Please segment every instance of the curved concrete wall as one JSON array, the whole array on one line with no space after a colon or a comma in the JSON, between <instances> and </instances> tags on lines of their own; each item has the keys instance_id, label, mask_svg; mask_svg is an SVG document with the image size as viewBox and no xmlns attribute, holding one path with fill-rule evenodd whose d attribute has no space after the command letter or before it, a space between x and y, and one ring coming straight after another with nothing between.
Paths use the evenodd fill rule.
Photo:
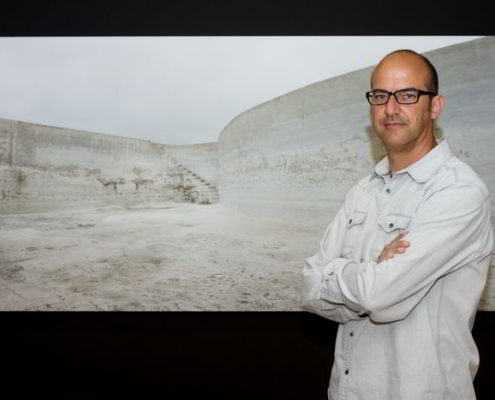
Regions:
<instances>
[{"instance_id":1,"label":"curved concrete wall","mask_svg":"<svg viewBox=\"0 0 495 400\"><path fill-rule=\"evenodd\" d=\"M372 67L364 69L313 84L262 104L239 115L224 128L218 141L219 191L221 203L233 209L256 216L300 222L323 231L343 202L345 194L359 179L371 173L373 166L386 153L372 131L369 116L369 107L364 95L368 89ZM446 98L446 107L437 124L438 137L447 139L457 156L465 161L477 171L489 188L492 198L492 222L495 208L495 38L490 37L467 42L425 53L436 67L439 75L440 91ZM495 302L495 261L493 255L489 278L480 306L481 310L493 310Z\"/></svg>"},{"instance_id":2,"label":"curved concrete wall","mask_svg":"<svg viewBox=\"0 0 495 400\"><path fill-rule=\"evenodd\" d=\"M333 216L348 190L360 178L370 173L374 165L384 154L384 150L372 132L369 116L369 107L364 95L369 86L369 80L373 67L364 69L313 84L262 104L239 115L224 128L218 141L219 163L219 187L220 201L230 208L257 216L298 221L324 227ZM447 138L457 155L468 162L480 174L495 197L495 158L493 154L495 147L495 95L495 38L484 38L425 53L437 68L440 81L440 91L446 98L446 109L438 124L439 135Z\"/></svg>"},{"instance_id":3,"label":"curved concrete wall","mask_svg":"<svg viewBox=\"0 0 495 400\"><path fill-rule=\"evenodd\" d=\"M216 156L216 143L180 146L161 145L146 141L0 119L0 213L16 213L81 208L114 204L129 206L144 203L175 200L202 202L217 201L216 184L217 161Z\"/></svg>"}]
</instances>

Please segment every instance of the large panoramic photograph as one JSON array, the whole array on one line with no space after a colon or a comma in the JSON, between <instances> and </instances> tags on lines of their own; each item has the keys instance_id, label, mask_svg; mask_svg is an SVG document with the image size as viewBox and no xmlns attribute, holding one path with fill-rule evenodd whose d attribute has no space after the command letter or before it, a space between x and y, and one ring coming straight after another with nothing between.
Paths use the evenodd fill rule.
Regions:
<instances>
[{"instance_id":1,"label":"large panoramic photograph","mask_svg":"<svg viewBox=\"0 0 495 400\"><path fill-rule=\"evenodd\" d=\"M306 259L317 252L328 224L333 220L348 191L386 155L372 128L366 95L374 66L390 51L407 48L426 55L439 71L439 92L445 97L445 109L437 123L437 140L447 139L455 155L474 169L489 189L492 205L495 198L495 112L495 37L396 36L382 37L0 37L0 311L301 311L301 272ZM495 261L492 256L488 281L479 306L482 311L495 311Z\"/></svg>"}]
</instances>

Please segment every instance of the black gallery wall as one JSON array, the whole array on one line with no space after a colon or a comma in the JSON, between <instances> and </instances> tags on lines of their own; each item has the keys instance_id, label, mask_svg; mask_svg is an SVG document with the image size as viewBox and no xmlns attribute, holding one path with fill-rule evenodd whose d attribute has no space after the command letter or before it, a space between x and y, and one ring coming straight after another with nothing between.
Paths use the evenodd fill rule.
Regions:
<instances>
[{"instance_id":1,"label":"black gallery wall","mask_svg":"<svg viewBox=\"0 0 495 400\"><path fill-rule=\"evenodd\" d=\"M50 398L71 398L75 397L108 398L129 395L145 398L185 399L196 398L235 399L326 399L326 391L332 363L337 324L306 312L2 312L0 316L2 344L2 371L0 380L5 398L46 395ZM492 384L495 369L493 344L495 312L478 312L472 332L480 353L481 363L475 382L475 388L478 400L491 399L493 395Z\"/></svg>"},{"instance_id":2,"label":"black gallery wall","mask_svg":"<svg viewBox=\"0 0 495 400\"><path fill-rule=\"evenodd\" d=\"M126 395L142 399L154 398L171 399L199 398L232 399L325 399L332 360L337 324L304 312L172 313L132 313L110 312L93 313L3 312L0 316L0 333L2 341L0 384L3 398L30 396L54 398L115 398ZM180 0L137 2L128 0L72 2L59 0L31 1L2 4L1 36L39 36L254 35L492 35L495 28L489 2L475 6L450 4L447 10L439 3L429 3L427 16L417 12L402 13L398 20L395 7L387 8L384 3L361 3L358 10L353 2L317 1L293 2L285 0L264 1ZM475 383L478 400L493 399L495 312L479 312L472 332L480 352L481 364Z\"/></svg>"}]
</instances>

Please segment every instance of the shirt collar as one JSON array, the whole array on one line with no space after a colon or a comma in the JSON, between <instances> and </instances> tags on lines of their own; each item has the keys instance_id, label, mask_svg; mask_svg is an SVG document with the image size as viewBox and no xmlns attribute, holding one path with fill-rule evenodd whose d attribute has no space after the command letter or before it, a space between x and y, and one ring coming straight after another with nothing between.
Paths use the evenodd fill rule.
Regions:
<instances>
[{"instance_id":1,"label":"shirt collar","mask_svg":"<svg viewBox=\"0 0 495 400\"><path fill-rule=\"evenodd\" d=\"M423 183L429 180L453 155L452 151L447 141L443 140L429 152L419 160L402 170L395 172L398 174L406 172L418 183ZM376 166L374 172L376 177L382 177L390 173L388 158L384 157Z\"/></svg>"}]
</instances>

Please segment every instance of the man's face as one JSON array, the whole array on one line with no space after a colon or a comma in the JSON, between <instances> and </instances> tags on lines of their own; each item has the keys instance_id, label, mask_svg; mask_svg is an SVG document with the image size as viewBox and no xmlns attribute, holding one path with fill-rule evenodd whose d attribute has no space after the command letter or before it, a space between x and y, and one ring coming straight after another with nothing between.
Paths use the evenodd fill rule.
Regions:
<instances>
[{"instance_id":1,"label":"man's face","mask_svg":"<svg viewBox=\"0 0 495 400\"><path fill-rule=\"evenodd\" d=\"M427 95L421 95L417 104L398 104L394 96L390 96L387 104L371 106L371 116L373 129L388 150L403 151L410 151L434 135L433 128L433 121L439 114L435 103L432 107L433 100ZM388 57L376 68L372 83L372 89L381 89L392 92L407 88L414 88L427 91L431 90L426 85L429 76L427 68L419 58L412 55L399 53Z\"/></svg>"}]
</instances>

